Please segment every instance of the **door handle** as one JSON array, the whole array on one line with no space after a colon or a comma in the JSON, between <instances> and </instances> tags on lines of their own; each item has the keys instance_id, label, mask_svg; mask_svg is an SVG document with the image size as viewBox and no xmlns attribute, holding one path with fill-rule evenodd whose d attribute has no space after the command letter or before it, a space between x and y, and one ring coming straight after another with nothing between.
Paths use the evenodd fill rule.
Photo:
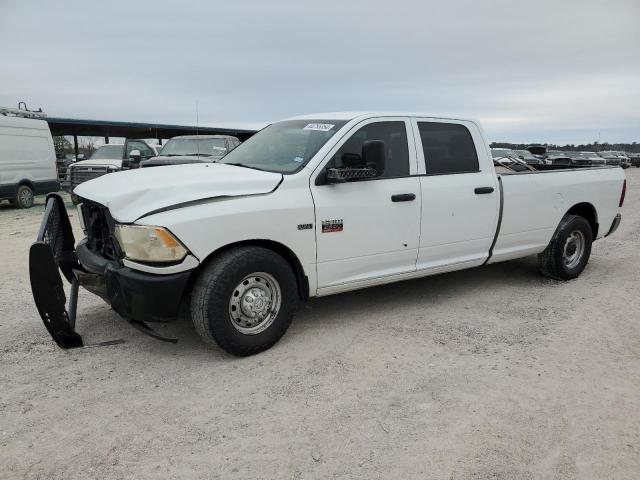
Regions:
<instances>
[{"instance_id":1,"label":"door handle","mask_svg":"<svg viewBox=\"0 0 640 480\"><path fill-rule=\"evenodd\" d=\"M475 194L489 194L494 192L494 188L492 187L478 187L474 189Z\"/></svg>"},{"instance_id":2,"label":"door handle","mask_svg":"<svg viewBox=\"0 0 640 480\"><path fill-rule=\"evenodd\" d=\"M402 202L411 201L415 200L416 196L415 194L411 193L406 193L404 194L396 194L391 196L391 197L392 202Z\"/></svg>"}]
</instances>

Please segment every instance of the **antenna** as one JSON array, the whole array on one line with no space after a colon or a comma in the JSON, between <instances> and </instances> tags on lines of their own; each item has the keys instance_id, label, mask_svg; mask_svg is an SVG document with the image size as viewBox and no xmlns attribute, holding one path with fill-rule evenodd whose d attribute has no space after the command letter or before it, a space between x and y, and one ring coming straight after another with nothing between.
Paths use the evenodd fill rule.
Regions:
<instances>
[{"instance_id":1,"label":"antenna","mask_svg":"<svg viewBox=\"0 0 640 480\"><path fill-rule=\"evenodd\" d=\"M196 121L196 133L198 136L199 132L199 118L198 101L196 97L195 102Z\"/></svg>"},{"instance_id":2,"label":"antenna","mask_svg":"<svg viewBox=\"0 0 640 480\"><path fill-rule=\"evenodd\" d=\"M196 119L196 135L199 135L199 116L198 101L196 97L195 101ZM196 151L198 155L200 154L199 143L198 141L195 142L196 146Z\"/></svg>"}]
</instances>

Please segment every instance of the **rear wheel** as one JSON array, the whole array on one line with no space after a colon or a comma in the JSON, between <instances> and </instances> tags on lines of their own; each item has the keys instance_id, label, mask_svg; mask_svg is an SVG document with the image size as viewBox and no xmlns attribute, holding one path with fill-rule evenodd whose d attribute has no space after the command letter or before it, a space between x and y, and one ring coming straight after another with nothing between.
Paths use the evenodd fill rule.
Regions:
<instances>
[{"instance_id":1,"label":"rear wheel","mask_svg":"<svg viewBox=\"0 0 640 480\"><path fill-rule=\"evenodd\" d=\"M29 208L33 205L34 201L34 195L33 191L29 186L25 185L20 185L16 193L16 197L11 201L12 205L24 209Z\"/></svg>"},{"instance_id":2,"label":"rear wheel","mask_svg":"<svg viewBox=\"0 0 640 480\"><path fill-rule=\"evenodd\" d=\"M580 275L586 266L590 256L592 241L592 230L590 224L584 217L573 215L566 215L560 223L550 243L543 253L539 254L538 258L541 271L545 275L557 279L566 280L575 278Z\"/></svg>"},{"instance_id":3,"label":"rear wheel","mask_svg":"<svg viewBox=\"0 0 640 480\"><path fill-rule=\"evenodd\" d=\"M221 254L202 270L194 286L191 304L191 314L195 329L204 341L210 344L214 343L233 355L245 356L261 352L271 347L282 337L290 325L297 300L297 284L293 270L286 260L274 252L265 248L247 246L230 250Z\"/></svg>"}]
</instances>

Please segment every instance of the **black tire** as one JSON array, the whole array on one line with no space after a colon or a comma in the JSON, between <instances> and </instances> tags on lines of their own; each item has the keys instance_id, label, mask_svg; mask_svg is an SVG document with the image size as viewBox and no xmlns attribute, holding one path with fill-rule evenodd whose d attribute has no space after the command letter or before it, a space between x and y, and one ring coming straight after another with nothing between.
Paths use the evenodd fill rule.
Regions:
<instances>
[{"instance_id":1,"label":"black tire","mask_svg":"<svg viewBox=\"0 0 640 480\"><path fill-rule=\"evenodd\" d=\"M200 272L193 289L191 303L191 318L197 333L207 344L216 344L228 353L238 356L246 356L258 353L271 347L284 335L292 320L298 298L296 277L291 267L285 259L271 250L262 247L246 246L232 249L219 255ZM231 315L231 307L232 297L238 298L238 288L242 288L241 281L256 272L264 272L275 279L280 291L280 305L277 314L266 328L258 333L250 334L242 333Z\"/></svg>"},{"instance_id":2,"label":"black tire","mask_svg":"<svg viewBox=\"0 0 640 480\"><path fill-rule=\"evenodd\" d=\"M565 215L561 221L551 241L543 253L538 255L539 266L542 273L549 277L560 280L569 280L578 277L585 268L590 256L592 243L592 230L590 224L584 217L573 215ZM575 238L581 238L584 243L579 254L578 248L572 251L572 242L575 248ZM570 262L566 262L574 255L567 255L572 253L578 256Z\"/></svg>"},{"instance_id":3,"label":"black tire","mask_svg":"<svg viewBox=\"0 0 640 480\"><path fill-rule=\"evenodd\" d=\"M34 192L29 186L25 185L20 185L16 193L16 196L11 203L18 208L24 209L31 208L34 202Z\"/></svg>"}]
</instances>

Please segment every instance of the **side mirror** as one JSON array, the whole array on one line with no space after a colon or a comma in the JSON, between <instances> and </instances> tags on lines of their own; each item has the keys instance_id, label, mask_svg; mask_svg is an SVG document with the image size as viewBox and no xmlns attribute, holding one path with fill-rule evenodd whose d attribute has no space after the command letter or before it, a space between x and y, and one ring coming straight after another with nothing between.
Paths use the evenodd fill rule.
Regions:
<instances>
[{"instance_id":1,"label":"side mirror","mask_svg":"<svg viewBox=\"0 0 640 480\"><path fill-rule=\"evenodd\" d=\"M133 167L134 168L140 163L141 159L141 154L139 150L135 149L130 151L128 159L124 159L122 163L122 167L125 168L129 168Z\"/></svg>"},{"instance_id":2,"label":"side mirror","mask_svg":"<svg viewBox=\"0 0 640 480\"><path fill-rule=\"evenodd\" d=\"M383 175L385 170L386 162L386 146L384 140L370 140L363 142L362 148L362 158L363 162L367 167L375 169L376 173L376 177Z\"/></svg>"},{"instance_id":3,"label":"side mirror","mask_svg":"<svg viewBox=\"0 0 640 480\"><path fill-rule=\"evenodd\" d=\"M341 158L343 167L328 168L325 175L318 176L315 184L332 183L340 183L378 177L384 173L386 158L386 146L384 141L380 140L363 141L362 150L362 155L351 153L345 153Z\"/></svg>"},{"instance_id":4,"label":"side mirror","mask_svg":"<svg viewBox=\"0 0 640 480\"><path fill-rule=\"evenodd\" d=\"M140 161L141 159L141 154L139 150L135 149L133 151L132 149L129 155L129 159L131 163L136 163Z\"/></svg>"}]
</instances>

